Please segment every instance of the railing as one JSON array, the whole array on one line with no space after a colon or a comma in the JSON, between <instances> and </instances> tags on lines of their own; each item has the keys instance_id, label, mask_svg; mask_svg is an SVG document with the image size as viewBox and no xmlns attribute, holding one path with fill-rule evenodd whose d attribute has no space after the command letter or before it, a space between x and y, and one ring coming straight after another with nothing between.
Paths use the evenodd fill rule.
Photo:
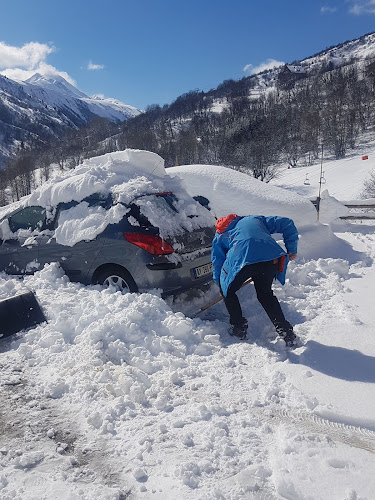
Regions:
<instances>
[{"instance_id":1,"label":"railing","mask_svg":"<svg viewBox=\"0 0 375 500\"><path fill-rule=\"evenodd\" d=\"M375 219L375 204L370 204L353 203L349 204L344 204L348 209L353 210L367 210L363 212L354 212L344 216L341 216L340 219L349 220L370 220Z\"/></svg>"},{"instance_id":2,"label":"railing","mask_svg":"<svg viewBox=\"0 0 375 500\"><path fill-rule=\"evenodd\" d=\"M364 210L359 212L351 212L344 216L338 217L343 220L375 220L375 203L372 202L366 203L362 200L357 202L343 202L343 205L350 210ZM317 210L319 205L318 199L312 200L312 202Z\"/></svg>"}]
</instances>

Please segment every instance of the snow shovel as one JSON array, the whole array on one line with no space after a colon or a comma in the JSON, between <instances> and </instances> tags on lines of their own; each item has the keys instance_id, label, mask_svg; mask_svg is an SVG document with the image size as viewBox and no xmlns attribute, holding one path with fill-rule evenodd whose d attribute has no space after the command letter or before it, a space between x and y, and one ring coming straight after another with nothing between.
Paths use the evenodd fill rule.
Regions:
<instances>
[{"instance_id":1,"label":"snow shovel","mask_svg":"<svg viewBox=\"0 0 375 500\"><path fill-rule=\"evenodd\" d=\"M190 316L193 317L197 316L197 315L211 307L222 300L223 300L223 296L221 295L220 295L207 304L203 306ZM241 285L240 289L248 284L253 282L253 278L249 278Z\"/></svg>"},{"instance_id":2,"label":"snow shovel","mask_svg":"<svg viewBox=\"0 0 375 500\"><path fill-rule=\"evenodd\" d=\"M0 301L0 339L14 334L22 330L33 327L41 323L46 321L44 314L32 291Z\"/></svg>"}]
</instances>

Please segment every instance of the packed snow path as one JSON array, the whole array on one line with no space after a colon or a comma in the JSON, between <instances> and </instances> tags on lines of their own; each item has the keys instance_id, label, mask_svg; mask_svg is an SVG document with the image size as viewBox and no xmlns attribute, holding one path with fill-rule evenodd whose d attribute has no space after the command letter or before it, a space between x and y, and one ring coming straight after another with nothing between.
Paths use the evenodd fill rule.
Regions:
<instances>
[{"instance_id":1,"label":"packed snow path","mask_svg":"<svg viewBox=\"0 0 375 500\"><path fill-rule=\"evenodd\" d=\"M228 334L227 316L222 302L192 320L188 314L218 294L215 285L204 294L164 301L158 293L121 295L102 288L71 284L54 263L22 281L0 274L0 299L31 288L35 292L48 318L48 322L18 336L17 340L3 339L0 345L1 390L0 395L0 497L5 500L58 499L218 499L369 500L373 499L375 458L375 349L373 339L373 306L375 239L373 228L362 224L335 228L344 245L342 256L291 263L286 286L274 288L304 345L290 352L277 338L256 299L251 284L239 291L246 315L250 320L250 338L247 342L234 341Z\"/></svg>"}]
</instances>

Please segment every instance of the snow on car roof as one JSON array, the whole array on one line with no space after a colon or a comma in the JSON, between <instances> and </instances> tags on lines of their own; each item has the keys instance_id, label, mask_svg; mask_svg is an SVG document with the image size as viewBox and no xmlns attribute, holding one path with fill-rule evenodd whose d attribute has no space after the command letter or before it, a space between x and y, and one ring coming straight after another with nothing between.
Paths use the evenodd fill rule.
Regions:
<instances>
[{"instance_id":1,"label":"snow on car roof","mask_svg":"<svg viewBox=\"0 0 375 500\"><path fill-rule=\"evenodd\" d=\"M127 150L110 153L85 160L82 164L71 170L50 180L35 190L27 200L27 205L37 205L47 207L70 201L81 201L85 198L95 193L106 193L113 192L122 193L123 200L148 192L157 192L163 185L163 179L166 175L163 158L156 154L148 151L127 149ZM129 190L129 197L125 196Z\"/></svg>"},{"instance_id":2,"label":"snow on car roof","mask_svg":"<svg viewBox=\"0 0 375 500\"><path fill-rule=\"evenodd\" d=\"M176 212L172 214L161 206L153 203L152 199L144 199L140 204L140 208L154 226L159 228L160 237L168 238L184 232L215 225L215 217L191 197L182 186L182 181L177 177L171 177L166 173L163 157L148 151L127 149L88 159L74 169L51 179L38 188L22 203L26 206L42 206L52 213L52 208L62 203L77 201L78 205L67 209L59 219L55 234L56 240L59 244L71 246L80 241L94 239L109 224L119 222L127 211L125 207L116 205L118 203L128 204L141 196L156 194L160 192L171 191L176 195ZM111 194L115 202L115 206L106 210L89 206L85 199L96 193L103 194Z\"/></svg>"}]
</instances>

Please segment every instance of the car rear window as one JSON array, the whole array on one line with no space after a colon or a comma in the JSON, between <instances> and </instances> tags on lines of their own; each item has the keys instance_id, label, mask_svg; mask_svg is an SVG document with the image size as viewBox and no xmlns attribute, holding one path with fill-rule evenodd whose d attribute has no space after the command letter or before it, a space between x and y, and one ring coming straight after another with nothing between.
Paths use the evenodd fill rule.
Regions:
<instances>
[{"instance_id":1,"label":"car rear window","mask_svg":"<svg viewBox=\"0 0 375 500\"><path fill-rule=\"evenodd\" d=\"M178 211L176 207L178 202L178 200L174 193L170 192L163 192L161 193L157 193L156 195L156 199L161 207L163 207L165 203L172 211L178 213Z\"/></svg>"},{"instance_id":2,"label":"car rear window","mask_svg":"<svg viewBox=\"0 0 375 500\"><path fill-rule=\"evenodd\" d=\"M155 217L151 217L151 214L157 218L160 217L165 217L170 218L175 216L178 212L177 206L178 200L174 193L170 192L162 192L139 197L129 206L130 211L126 214L129 220L134 226L134 218L138 226L143 227L151 227L155 226Z\"/></svg>"},{"instance_id":3,"label":"car rear window","mask_svg":"<svg viewBox=\"0 0 375 500\"><path fill-rule=\"evenodd\" d=\"M126 215L126 216L131 224L146 228L148 227L152 227L151 223L146 216L142 214L139 206L134 203L128 206L129 210L129 211Z\"/></svg>"}]
</instances>

